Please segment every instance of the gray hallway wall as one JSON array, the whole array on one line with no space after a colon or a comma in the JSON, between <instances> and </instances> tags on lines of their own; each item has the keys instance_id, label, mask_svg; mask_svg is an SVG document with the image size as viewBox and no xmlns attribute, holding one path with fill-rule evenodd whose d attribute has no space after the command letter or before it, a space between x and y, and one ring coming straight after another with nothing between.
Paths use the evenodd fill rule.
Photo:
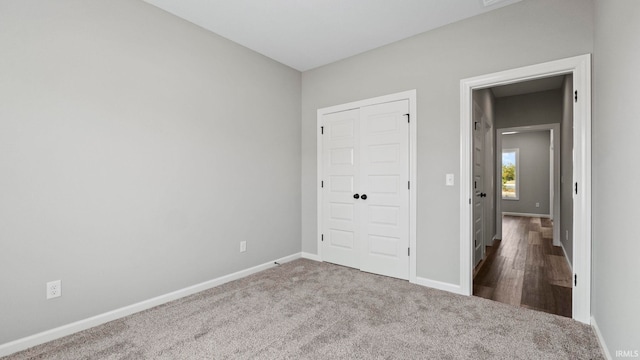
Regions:
<instances>
[{"instance_id":1,"label":"gray hallway wall","mask_svg":"<svg viewBox=\"0 0 640 360\"><path fill-rule=\"evenodd\" d=\"M533 131L507 135L502 135L502 150L507 149L519 149L519 194L519 199L507 200L503 199L501 202L501 212L508 212L530 214L550 215L550 131ZM535 207L537 202L540 207Z\"/></svg>"},{"instance_id":2,"label":"gray hallway wall","mask_svg":"<svg viewBox=\"0 0 640 360\"><path fill-rule=\"evenodd\" d=\"M496 98L496 103L495 107L496 111L496 129L547 124L561 123L563 111L562 104L562 94L560 89L551 90L519 95Z\"/></svg>"}]
</instances>

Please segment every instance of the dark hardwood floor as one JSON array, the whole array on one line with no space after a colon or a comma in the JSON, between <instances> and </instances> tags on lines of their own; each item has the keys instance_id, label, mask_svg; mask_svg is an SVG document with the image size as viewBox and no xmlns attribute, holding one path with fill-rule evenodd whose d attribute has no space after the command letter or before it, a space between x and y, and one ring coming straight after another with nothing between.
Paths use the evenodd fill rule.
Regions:
<instances>
[{"instance_id":1,"label":"dark hardwood floor","mask_svg":"<svg viewBox=\"0 0 640 360\"><path fill-rule=\"evenodd\" d=\"M561 248L552 244L552 222L548 219L525 217L503 216L503 225L502 240L496 240L493 246L489 247L485 260L480 264L474 277L474 295L513 305L542 311L568 317L572 317L572 273Z\"/></svg>"}]
</instances>

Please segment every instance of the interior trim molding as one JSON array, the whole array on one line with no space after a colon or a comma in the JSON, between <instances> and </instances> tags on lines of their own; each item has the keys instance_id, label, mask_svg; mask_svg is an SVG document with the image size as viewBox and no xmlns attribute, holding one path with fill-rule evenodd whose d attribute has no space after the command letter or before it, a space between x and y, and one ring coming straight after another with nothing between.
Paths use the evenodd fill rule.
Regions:
<instances>
[{"instance_id":1,"label":"interior trim molding","mask_svg":"<svg viewBox=\"0 0 640 360\"><path fill-rule=\"evenodd\" d=\"M319 262L322 262L322 260L319 255L315 254L308 253L306 252L302 252L301 254L301 258L307 259Z\"/></svg>"},{"instance_id":2,"label":"interior trim molding","mask_svg":"<svg viewBox=\"0 0 640 360\"><path fill-rule=\"evenodd\" d=\"M66 336L136 313L212 288L277 266L274 262L285 263L301 258L301 252L290 255L230 274L226 275L191 286L162 295L130 305L81 320L0 345L0 357L5 356Z\"/></svg>"},{"instance_id":3,"label":"interior trim molding","mask_svg":"<svg viewBox=\"0 0 640 360\"><path fill-rule=\"evenodd\" d=\"M604 357L608 360L612 360L612 358L607 346L598 326L596 321L594 317L591 317L591 325L595 333L599 343L602 352Z\"/></svg>"},{"instance_id":4,"label":"interior trim molding","mask_svg":"<svg viewBox=\"0 0 640 360\"><path fill-rule=\"evenodd\" d=\"M591 54L586 54L573 57L492 73L460 80L460 240L460 283L464 295L471 295L473 290L472 271L473 243L472 208L471 204L472 190L472 109L473 105L472 94L476 90L558 75L573 74L573 87L577 101L573 102L574 126L573 132L574 146L574 158L573 179L576 185L573 197L574 210L573 219L573 269L578 282L573 286L572 307L573 319L590 325L591 317L591 249L592 245L591 212L592 203L591 188L591 159L592 147L591 124Z\"/></svg>"},{"instance_id":5,"label":"interior trim molding","mask_svg":"<svg viewBox=\"0 0 640 360\"><path fill-rule=\"evenodd\" d=\"M421 277L416 277L412 283L423 286L445 291L457 294L464 295L462 288L460 285L443 282L429 279Z\"/></svg>"}]
</instances>

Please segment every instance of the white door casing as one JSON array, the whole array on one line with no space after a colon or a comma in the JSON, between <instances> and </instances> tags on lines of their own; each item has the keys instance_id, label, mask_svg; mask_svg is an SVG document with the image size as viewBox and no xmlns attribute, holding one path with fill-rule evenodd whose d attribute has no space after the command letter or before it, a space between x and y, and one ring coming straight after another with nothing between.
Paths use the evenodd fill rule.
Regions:
<instances>
[{"instance_id":1,"label":"white door casing","mask_svg":"<svg viewBox=\"0 0 640 360\"><path fill-rule=\"evenodd\" d=\"M554 199L556 190L555 183L555 176L556 178L555 169L556 165L555 160L555 155L554 138L555 134L553 128L549 132L549 155L550 171L549 188L550 192L549 197L550 201L549 214L551 220L555 220L554 217L555 212L554 205ZM555 241L559 240L554 237L553 243L556 246L560 245ZM559 227L560 224L557 220L554 227Z\"/></svg>"},{"instance_id":2,"label":"white door casing","mask_svg":"<svg viewBox=\"0 0 640 360\"><path fill-rule=\"evenodd\" d=\"M357 268L366 271L416 282L415 237L416 230L415 209L416 188L415 183L416 150L415 142L416 116L416 90L403 92L331 107L318 110L318 258L322 261L327 261ZM332 130L338 135L337 126L341 123L353 123L356 133L352 141L346 135L340 139L329 136ZM342 187L334 186L334 190L345 190L344 194L333 191L330 176L344 176ZM347 179L350 175L353 180L353 192L345 192L350 189ZM353 198L353 194L366 195L366 200ZM349 158L353 159L353 172L348 168ZM341 239L331 239L337 234L344 235ZM333 160L327 155L329 151L333 152ZM349 233L353 234L353 243L349 239ZM349 149L353 147L353 155Z\"/></svg>"},{"instance_id":3,"label":"white door casing","mask_svg":"<svg viewBox=\"0 0 640 360\"><path fill-rule=\"evenodd\" d=\"M573 203L574 207L573 218L573 264L574 280L572 302L573 319L587 324L591 324L591 246L592 242L591 233L591 56L588 54L460 80L461 113L460 122L460 277L461 294L472 295L473 231L473 221L471 201L472 193L472 113L473 109L472 98L473 90L559 75L573 74L573 85L575 100L573 104L574 116L574 127L573 131L574 149L573 173L574 185Z\"/></svg>"}]
</instances>

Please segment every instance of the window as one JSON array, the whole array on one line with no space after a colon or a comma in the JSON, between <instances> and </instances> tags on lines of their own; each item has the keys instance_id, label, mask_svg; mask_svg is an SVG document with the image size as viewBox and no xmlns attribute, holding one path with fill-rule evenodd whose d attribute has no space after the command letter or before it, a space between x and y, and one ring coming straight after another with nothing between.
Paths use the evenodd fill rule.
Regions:
<instances>
[{"instance_id":1,"label":"window","mask_svg":"<svg viewBox=\"0 0 640 360\"><path fill-rule=\"evenodd\" d=\"M519 200L519 149L502 149L502 198L509 200Z\"/></svg>"}]
</instances>

